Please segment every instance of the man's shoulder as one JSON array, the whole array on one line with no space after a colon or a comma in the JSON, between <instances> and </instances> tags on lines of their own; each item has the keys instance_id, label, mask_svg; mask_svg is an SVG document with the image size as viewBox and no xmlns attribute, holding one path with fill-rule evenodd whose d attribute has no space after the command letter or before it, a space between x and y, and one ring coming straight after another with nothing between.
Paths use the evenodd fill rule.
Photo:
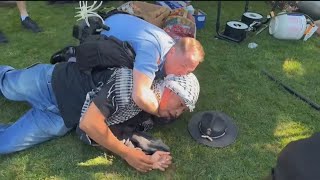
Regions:
<instances>
[{"instance_id":1,"label":"man's shoulder","mask_svg":"<svg viewBox=\"0 0 320 180\"><path fill-rule=\"evenodd\" d=\"M144 20L140 19L140 18L133 15L121 13L117 14L115 14L111 16L106 19L105 18L105 22L112 23L123 23L123 25L127 24L128 23L145 24L144 25L146 24Z\"/></svg>"}]
</instances>

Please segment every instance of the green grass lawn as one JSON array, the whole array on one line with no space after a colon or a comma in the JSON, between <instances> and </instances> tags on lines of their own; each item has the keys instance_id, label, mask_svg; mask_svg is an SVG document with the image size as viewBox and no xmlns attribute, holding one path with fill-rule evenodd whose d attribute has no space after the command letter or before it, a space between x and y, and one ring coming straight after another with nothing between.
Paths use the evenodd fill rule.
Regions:
<instances>
[{"instance_id":1,"label":"green grass lawn","mask_svg":"<svg viewBox=\"0 0 320 180\"><path fill-rule=\"evenodd\" d=\"M193 5L207 13L207 19L205 29L197 31L197 39L202 42L206 53L205 61L194 71L200 81L201 89L199 100L195 111L191 113L186 113L177 121L171 125L152 130L152 134L161 139L170 146L174 161L172 166L165 172L155 171L145 174L138 173L127 165L125 161L114 155L105 153L96 148L87 146L78 140L76 134L72 132L62 138L50 141L30 149L18 153L0 156L0 179L8 180L15 179L165 179L260 179L270 172L271 167L275 165L277 155L283 147L291 141L309 136L313 133L319 131L320 125L319 113L303 102L283 90L260 73L260 70L264 68L290 86L316 102L320 103L320 78L318 77L320 68L319 53L320 37L314 36L306 42L278 40L269 35L268 29L257 36L248 38L240 44L232 43L214 39L217 2L205 1L198 2L192 1ZM51 55L61 48L67 45L74 45L78 42L72 37L72 27L76 22L74 4L48 6L45 2L28 2L29 15L45 30L38 35L21 28L17 7L0 7L0 14L1 30L9 37L10 43L0 46L0 64L10 65L16 68L23 68L36 62L48 63ZM210 148L198 144L192 139L187 130L187 124L194 113L208 110L212 110L225 112L233 118L239 130L239 135L235 143L228 147L220 149ZM13 122L21 116L29 108L27 104L18 102L11 102L0 97L0 123ZM222 2L221 27L228 20L241 18L244 7L244 2ZM271 8L266 2L250 2L249 9L256 12L266 15ZM257 49L249 49L247 46L250 41L258 44ZM111 2L113 6L119 2Z\"/></svg>"}]
</instances>

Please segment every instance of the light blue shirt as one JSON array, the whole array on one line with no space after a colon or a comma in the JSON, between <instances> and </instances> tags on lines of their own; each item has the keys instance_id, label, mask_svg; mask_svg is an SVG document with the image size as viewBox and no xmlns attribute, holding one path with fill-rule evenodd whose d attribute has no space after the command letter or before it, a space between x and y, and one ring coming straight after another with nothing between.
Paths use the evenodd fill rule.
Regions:
<instances>
[{"instance_id":1,"label":"light blue shirt","mask_svg":"<svg viewBox=\"0 0 320 180\"><path fill-rule=\"evenodd\" d=\"M159 67L163 67L165 56L170 49L174 44L174 39L169 36L165 31L160 28L137 17L131 15L125 14L115 14L105 19L105 25L109 26L111 30L101 32L101 34L109 36L114 36L119 39L123 41L128 41L132 46L136 54L134 69L135 69L143 73L153 80L155 78L155 74L159 69Z\"/></svg>"}]
</instances>

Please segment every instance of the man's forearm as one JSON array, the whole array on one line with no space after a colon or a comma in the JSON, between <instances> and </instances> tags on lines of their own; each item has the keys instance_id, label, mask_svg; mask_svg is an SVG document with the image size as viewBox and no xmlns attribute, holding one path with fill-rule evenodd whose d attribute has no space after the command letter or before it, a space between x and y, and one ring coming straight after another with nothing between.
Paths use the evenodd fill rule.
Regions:
<instances>
[{"instance_id":1,"label":"man's forearm","mask_svg":"<svg viewBox=\"0 0 320 180\"><path fill-rule=\"evenodd\" d=\"M147 76L139 71L134 69L133 72L133 87L132 98L139 108L150 114L158 116L158 110L159 104L155 94L151 89L151 84L152 86L153 79L151 79Z\"/></svg>"},{"instance_id":2,"label":"man's forearm","mask_svg":"<svg viewBox=\"0 0 320 180\"><path fill-rule=\"evenodd\" d=\"M155 94L154 93L151 89L145 89L143 93L143 95L133 97L134 102L138 105L137 106L146 112L156 116L159 116L158 113L159 104Z\"/></svg>"},{"instance_id":3,"label":"man's forearm","mask_svg":"<svg viewBox=\"0 0 320 180\"><path fill-rule=\"evenodd\" d=\"M108 126L104 125L108 128L101 128L98 130L90 131L94 129L92 128L88 129L84 128L83 130L85 131L87 135L97 143L105 148L122 157L124 159L129 150L129 148L122 143L116 138L108 127Z\"/></svg>"},{"instance_id":4,"label":"man's forearm","mask_svg":"<svg viewBox=\"0 0 320 180\"><path fill-rule=\"evenodd\" d=\"M154 163L149 156L145 155L145 153L139 150L132 148L126 146L117 139L112 132L105 122L105 118L104 116L93 102L92 102L86 112L82 118L84 118L80 122L80 129L87 133L87 135L95 141L100 145L120 156L131 166L137 170L141 172L146 172L152 170L153 164Z\"/></svg>"},{"instance_id":5,"label":"man's forearm","mask_svg":"<svg viewBox=\"0 0 320 180\"><path fill-rule=\"evenodd\" d=\"M91 138L97 143L116 154L122 157L123 158L125 158L130 148L126 146L117 139L109 128L104 121L104 117L100 117L101 115L102 114L95 112L100 110L92 103L85 114L81 123L80 124L80 128ZM89 121L88 117L95 119L94 123L90 123L93 121Z\"/></svg>"}]
</instances>

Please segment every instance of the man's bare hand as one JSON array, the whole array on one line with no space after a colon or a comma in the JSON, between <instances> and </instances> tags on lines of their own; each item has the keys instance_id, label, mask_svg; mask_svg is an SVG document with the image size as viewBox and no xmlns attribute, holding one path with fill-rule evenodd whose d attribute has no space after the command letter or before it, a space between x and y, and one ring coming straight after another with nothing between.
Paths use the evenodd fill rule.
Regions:
<instances>
[{"instance_id":1,"label":"man's bare hand","mask_svg":"<svg viewBox=\"0 0 320 180\"><path fill-rule=\"evenodd\" d=\"M152 170L153 165L153 161L151 160L151 156L147 155L142 151L138 149L131 149L126 155L124 158L128 164L137 170L141 172L147 172L151 170Z\"/></svg>"},{"instance_id":2,"label":"man's bare hand","mask_svg":"<svg viewBox=\"0 0 320 180\"><path fill-rule=\"evenodd\" d=\"M169 152L157 151L151 156L151 158L153 162L153 169L158 169L162 171L166 171L164 170L169 167L169 166L172 162L172 158Z\"/></svg>"}]
</instances>

